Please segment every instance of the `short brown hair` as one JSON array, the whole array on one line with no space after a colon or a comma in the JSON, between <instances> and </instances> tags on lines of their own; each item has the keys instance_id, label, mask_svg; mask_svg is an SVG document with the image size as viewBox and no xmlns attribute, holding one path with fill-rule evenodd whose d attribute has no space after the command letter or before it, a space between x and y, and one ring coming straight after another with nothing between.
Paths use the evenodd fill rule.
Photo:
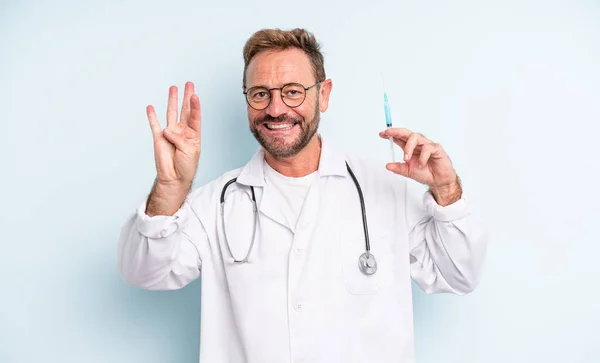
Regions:
<instances>
[{"instance_id":1,"label":"short brown hair","mask_svg":"<svg viewBox=\"0 0 600 363\"><path fill-rule=\"evenodd\" d=\"M263 29L256 32L249 38L244 47L243 52L244 61L243 84L245 87L245 77L246 71L250 62L259 52L269 50L283 50L291 48L297 48L304 51L308 56L312 66L314 75L317 82L325 80L326 76L324 68L324 58L321 52L321 46L317 41L313 34L304 29L297 28L288 31L277 29Z\"/></svg>"}]
</instances>

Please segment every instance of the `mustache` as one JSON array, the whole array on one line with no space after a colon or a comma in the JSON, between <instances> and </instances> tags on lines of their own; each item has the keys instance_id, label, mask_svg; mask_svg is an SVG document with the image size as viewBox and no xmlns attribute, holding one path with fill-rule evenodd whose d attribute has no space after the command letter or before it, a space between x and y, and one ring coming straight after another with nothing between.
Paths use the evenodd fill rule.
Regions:
<instances>
[{"instance_id":1,"label":"mustache","mask_svg":"<svg viewBox=\"0 0 600 363\"><path fill-rule=\"evenodd\" d=\"M269 115L265 115L264 117L258 118L255 122L255 124L258 124L266 122L287 122L300 123L304 120L301 118L292 118L285 114L283 114L276 117L273 117Z\"/></svg>"}]
</instances>

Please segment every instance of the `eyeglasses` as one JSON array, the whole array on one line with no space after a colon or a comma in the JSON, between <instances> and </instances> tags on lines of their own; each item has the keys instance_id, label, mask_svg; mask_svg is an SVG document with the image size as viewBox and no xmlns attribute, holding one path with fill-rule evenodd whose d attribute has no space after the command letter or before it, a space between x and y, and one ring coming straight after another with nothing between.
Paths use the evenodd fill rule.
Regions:
<instances>
[{"instance_id":1,"label":"eyeglasses","mask_svg":"<svg viewBox=\"0 0 600 363\"><path fill-rule=\"evenodd\" d=\"M256 110L263 110L267 108L271 102L273 90L279 90L281 93L281 97L284 104L291 108L299 107L305 100L307 91L321 83L323 81L319 81L311 86L305 88L302 84L296 83L289 83L280 88L271 88L271 89L261 86L253 87L243 92L246 97L246 100L249 106Z\"/></svg>"}]
</instances>

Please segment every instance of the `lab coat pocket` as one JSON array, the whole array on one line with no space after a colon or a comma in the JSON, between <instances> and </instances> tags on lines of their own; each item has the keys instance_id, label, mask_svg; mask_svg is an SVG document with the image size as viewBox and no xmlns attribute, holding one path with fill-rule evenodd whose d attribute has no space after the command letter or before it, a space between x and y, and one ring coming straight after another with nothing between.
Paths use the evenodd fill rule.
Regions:
<instances>
[{"instance_id":1,"label":"lab coat pocket","mask_svg":"<svg viewBox=\"0 0 600 363\"><path fill-rule=\"evenodd\" d=\"M344 286L349 293L358 295L373 294L379 293L391 285L393 278L392 274L393 270L393 254L390 244L390 237L386 235L380 234L369 235L371 254L374 256L377 263L377 268L376 272L370 275L366 274L360 269L359 258L366 250L365 238L363 233L357 233L350 228L340 231L341 262Z\"/></svg>"}]
</instances>

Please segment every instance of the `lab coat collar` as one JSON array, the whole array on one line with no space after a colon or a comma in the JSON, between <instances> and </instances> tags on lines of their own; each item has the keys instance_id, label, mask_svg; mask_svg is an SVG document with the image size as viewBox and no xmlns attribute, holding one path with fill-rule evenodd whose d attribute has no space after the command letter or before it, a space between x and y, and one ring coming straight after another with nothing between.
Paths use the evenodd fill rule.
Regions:
<instances>
[{"instance_id":1,"label":"lab coat collar","mask_svg":"<svg viewBox=\"0 0 600 363\"><path fill-rule=\"evenodd\" d=\"M323 138L319 135L321 142L321 153L318 171L320 177L329 176L346 176L345 158L343 153L335 148L329 143L323 141ZM244 185L258 187L263 187L265 183L264 178L264 172L263 165L265 150L260 146L251 159L243 168L237 179L237 182Z\"/></svg>"}]
</instances>

